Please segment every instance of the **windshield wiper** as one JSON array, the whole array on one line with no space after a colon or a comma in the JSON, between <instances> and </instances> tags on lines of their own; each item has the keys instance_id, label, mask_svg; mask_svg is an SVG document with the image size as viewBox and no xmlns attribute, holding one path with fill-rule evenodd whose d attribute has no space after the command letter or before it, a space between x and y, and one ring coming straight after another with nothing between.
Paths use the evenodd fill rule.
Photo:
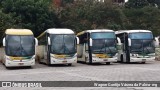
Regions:
<instances>
[{"instance_id":1,"label":"windshield wiper","mask_svg":"<svg viewBox=\"0 0 160 90\"><path fill-rule=\"evenodd\" d=\"M26 52L22 46L21 47L23 52L27 55L29 55L27 52L27 50Z\"/></svg>"},{"instance_id":2,"label":"windshield wiper","mask_svg":"<svg viewBox=\"0 0 160 90\"><path fill-rule=\"evenodd\" d=\"M148 51L148 53L151 53L150 50L146 47L145 48ZM147 53L147 52L146 52Z\"/></svg>"},{"instance_id":3,"label":"windshield wiper","mask_svg":"<svg viewBox=\"0 0 160 90\"><path fill-rule=\"evenodd\" d=\"M146 54L148 53L144 51L145 48L148 52L149 54L150 52L147 47L144 47L144 40L142 40L142 43L143 53Z\"/></svg>"},{"instance_id":4,"label":"windshield wiper","mask_svg":"<svg viewBox=\"0 0 160 90\"><path fill-rule=\"evenodd\" d=\"M106 39L105 41L105 45L109 50L111 54L113 54L112 50L109 48L107 42L106 44Z\"/></svg>"},{"instance_id":5,"label":"windshield wiper","mask_svg":"<svg viewBox=\"0 0 160 90\"><path fill-rule=\"evenodd\" d=\"M103 48L105 47L105 42L104 42L100 50L99 49L99 53L101 53ZM103 50L103 52L104 52L104 51Z\"/></svg>"},{"instance_id":6,"label":"windshield wiper","mask_svg":"<svg viewBox=\"0 0 160 90\"><path fill-rule=\"evenodd\" d=\"M71 52L64 43L64 49L65 47L64 52L65 54L67 49L68 53L72 53Z\"/></svg>"},{"instance_id":7,"label":"windshield wiper","mask_svg":"<svg viewBox=\"0 0 160 90\"><path fill-rule=\"evenodd\" d=\"M19 52L20 47L18 47L15 51L14 49L15 53L13 53L13 56L17 56L19 55L15 55Z\"/></svg>"}]
</instances>

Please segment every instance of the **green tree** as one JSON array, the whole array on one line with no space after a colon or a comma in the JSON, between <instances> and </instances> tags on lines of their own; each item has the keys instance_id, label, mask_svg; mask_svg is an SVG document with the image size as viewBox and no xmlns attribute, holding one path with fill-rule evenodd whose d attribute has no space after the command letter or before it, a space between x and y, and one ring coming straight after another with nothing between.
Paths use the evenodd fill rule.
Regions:
<instances>
[{"instance_id":1,"label":"green tree","mask_svg":"<svg viewBox=\"0 0 160 90\"><path fill-rule=\"evenodd\" d=\"M153 6L160 6L160 0L146 0Z\"/></svg>"},{"instance_id":2,"label":"green tree","mask_svg":"<svg viewBox=\"0 0 160 90\"><path fill-rule=\"evenodd\" d=\"M146 0L129 0L125 5L125 7L130 8L142 8L149 5L149 2Z\"/></svg>"},{"instance_id":3,"label":"green tree","mask_svg":"<svg viewBox=\"0 0 160 90\"><path fill-rule=\"evenodd\" d=\"M160 34L160 11L159 9L155 7L148 6L140 9L132 9L134 8L130 9L124 9L124 12L127 18L128 24L125 25L126 29L145 29L150 30L155 34L153 35L157 35Z\"/></svg>"},{"instance_id":4,"label":"green tree","mask_svg":"<svg viewBox=\"0 0 160 90\"><path fill-rule=\"evenodd\" d=\"M91 0L87 0L89 1L80 1L70 5L67 5L62 11L60 15L61 21L63 26L69 28L73 29L77 32L79 32L83 30L91 29L104 28L113 29L115 30L123 28L125 21L125 17L121 9L120 10L118 6L118 8L113 5L112 5L107 2L103 3L98 2L94 2Z\"/></svg>"},{"instance_id":5,"label":"green tree","mask_svg":"<svg viewBox=\"0 0 160 90\"><path fill-rule=\"evenodd\" d=\"M63 4L69 3L73 3L75 1L73 0L62 0Z\"/></svg>"},{"instance_id":6,"label":"green tree","mask_svg":"<svg viewBox=\"0 0 160 90\"><path fill-rule=\"evenodd\" d=\"M14 25L15 21L10 14L6 14L2 13L1 9L0 11L0 36L1 34L0 41L4 40L3 39L5 30L8 28L12 28L15 27L15 23ZM0 42L0 45L2 45L2 42Z\"/></svg>"},{"instance_id":7,"label":"green tree","mask_svg":"<svg viewBox=\"0 0 160 90\"><path fill-rule=\"evenodd\" d=\"M16 20L15 21L16 28L26 28L30 29L34 32L35 36L38 36L40 33L49 28L58 27L60 26L58 19L53 10L51 6L51 0L3 0L2 3L2 9L3 13L10 14L12 15L12 19Z\"/></svg>"}]
</instances>

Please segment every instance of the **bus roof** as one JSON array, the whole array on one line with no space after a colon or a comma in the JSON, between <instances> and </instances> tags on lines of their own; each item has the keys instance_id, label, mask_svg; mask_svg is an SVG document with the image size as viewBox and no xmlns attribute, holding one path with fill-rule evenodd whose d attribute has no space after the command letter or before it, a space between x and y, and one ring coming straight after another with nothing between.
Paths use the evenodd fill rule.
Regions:
<instances>
[{"instance_id":1,"label":"bus roof","mask_svg":"<svg viewBox=\"0 0 160 90\"><path fill-rule=\"evenodd\" d=\"M115 34L124 33L130 33L143 32L152 32L148 30L118 30L120 31L115 31Z\"/></svg>"},{"instance_id":2,"label":"bus roof","mask_svg":"<svg viewBox=\"0 0 160 90\"><path fill-rule=\"evenodd\" d=\"M62 29L54 28L50 28L52 29L47 29L46 32L50 34L74 34L73 30L69 29Z\"/></svg>"},{"instance_id":3,"label":"bus roof","mask_svg":"<svg viewBox=\"0 0 160 90\"><path fill-rule=\"evenodd\" d=\"M95 29L93 30L86 30L78 33L77 35L79 35L89 32L89 33L96 32L115 32L113 30L107 29Z\"/></svg>"},{"instance_id":4,"label":"bus roof","mask_svg":"<svg viewBox=\"0 0 160 90\"><path fill-rule=\"evenodd\" d=\"M27 29L7 29L5 32L5 34L12 35L33 35L33 32L31 30Z\"/></svg>"},{"instance_id":5,"label":"bus roof","mask_svg":"<svg viewBox=\"0 0 160 90\"><path fill-rule=\"evenodd\" d=\"M54 34L74 34L74 32L70 29L61 29L55 28L51 28L44 31L44 32L40 34L37 38L39 38L45 35L45 33Z\"/></svg>"}]
</instances>

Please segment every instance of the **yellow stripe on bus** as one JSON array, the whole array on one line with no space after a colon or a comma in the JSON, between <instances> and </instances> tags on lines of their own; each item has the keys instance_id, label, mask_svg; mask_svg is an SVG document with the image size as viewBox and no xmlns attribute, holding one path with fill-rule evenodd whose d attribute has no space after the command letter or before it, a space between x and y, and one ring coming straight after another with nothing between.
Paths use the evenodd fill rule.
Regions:
<instances>
[{"instance_id":1,"label":"yellow stripe on bus","mask_svg":"<svg viewBox=\"0 0 160 90\"><path fill-rule=\"evenodd\" d=\"M96 57L103 58L109 58L109 56L105 54L96 54L95 53Z\"/></svg>"},{"instance_id":2,"label":"yellow stripe on bus","mask_svg":"<svg viewBox=\"0 0 160 90\"><path fill-rule=\"evenodd\" d=\"M24 58L20 57L11 57L10 55L10 59L13 60L22 60Z\"/></svg>"}]
</instances>

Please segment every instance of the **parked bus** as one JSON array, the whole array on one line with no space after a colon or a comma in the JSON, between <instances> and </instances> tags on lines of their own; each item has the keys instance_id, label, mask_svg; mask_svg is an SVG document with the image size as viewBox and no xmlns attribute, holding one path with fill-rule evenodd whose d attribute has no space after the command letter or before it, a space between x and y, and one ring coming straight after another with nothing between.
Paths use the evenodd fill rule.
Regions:
<instances>
[{"instance_id":1,"label":"parked bus","mask_svg":"<svg viewBox=\"0 0 160 90\"><path fill-rule=\"evenodd\" d=\"M77 57L76 46L79 41L78 37L77 39L75 33L70 29L57 29L51 28L53 29L48 29L41 34L41 35L37 37L39 41L39 43L42 48L42 54L40 55L38 55L39 61L40 63L44 63L49 65L52 64L66 64L70 66L73 64L71 63L76 63L77 61Z\"/></svg>"},{"instance_id":2,"label":"parked bus","mask_svg":"<svg viewBox=\"0 0 160 90\"><path fill-rule=\"evenodd\" d=\"M80 42L77 48L78 50L77 49L77 54L78 62L83 62L91 64L92 63L103 63L110 64L110 62L117 62L117 49L116 44L117 46L117 40L119 45L121 43L120 40L121 39L116 39L115 32L113 30L103 29L97 29L95 30L89 30L83 31L77 34L77 36L80 40Z\"/></svg>"},{"instance_id":3,"label":"parked bus","mask_svg":"<svg viewBox=\"0 0 160 90\"><path fill-rule=\"evenodd\" d=\"M31 30L25 29L7 29L5 32L5 37L3 39L3 45L5 49L5 53L4 58L2 61L2 62L6 67L27 66L31 66L35 65L35 47L37 46L38 42L36 38L34 38L34 36Z\"/></svg>"},{"instance_id":4,"label":"parked bus","mask_svg":"<svg viewBox=\"0 0 160 90\"><path fill-rule=\"evenodd\" d=\"M158 38L156 38L154 39L152 32L148 30L119 30L121 31L116 31L116 36L119 37L122 43L122 47L121 50L118 51L118 61L121 62L128 62L126 63L133 62L138 62L145 63L147 61L154 61L155 59L155 47L156 47L160 46L158 45L159 43Z\"/></svg>"}]
</instances>

